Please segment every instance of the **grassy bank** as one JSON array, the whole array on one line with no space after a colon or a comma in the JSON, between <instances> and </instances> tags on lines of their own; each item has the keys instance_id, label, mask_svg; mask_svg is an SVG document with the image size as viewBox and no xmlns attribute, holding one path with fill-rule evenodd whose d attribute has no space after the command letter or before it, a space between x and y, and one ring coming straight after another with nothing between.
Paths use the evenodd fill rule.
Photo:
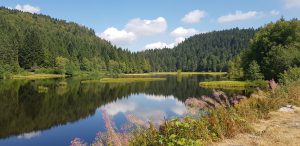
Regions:
<instances>
[{"instance_id":1,"label":"grassy bank","mask_svg":"<svg viewBox=\"0 0 300 146\"><path fill-rule=\"evenodd\" d=\"M167 79L165 78L103 78L99 80L91 80L81 81L81 83L124 83L139 82L154 81L163 81Z\"/></svg>"},{"instance_id":2,"label":"grassy bank","mask_svg":"<svg viewBox=\"0 0 300 146\"><path fill-rule=\"evenodd\" d=\"M66 75L58 74L35 74L27 73L29 74L21 75L14 75L13 74L12 79L24 79L29 80L42 79L57 78L62 78L66 77Z\"/></svg>"},{"instance_id":3,"label":"grassy bank","mask_svg":"<svg viewBox=\"0 0 300 146\"><path fill-rule=\"evenodd\" d=\"M267 86L267 82L265 81L234 81L212 81L208 82L201 82L199 83L200 87L207 88L212 88L227 89L236 88L240 89L241 88L256 87L266 88Z\"/></svg>"},{"instance_id":4,"label":"grassy bank","mask_svg":"<svg viewBox=\"0 0 300 146\"><path fill-rule=\"evenodd\" d=\"M300 83L296 83L291 85L282 87L278 89L274 89L271 91L259 91L251 95L250 99L243 99L240 103L233 107L221 107L207 110L207 114L199 118L186 117L182 120L176 119L164 121L162 125L158 129L153 126L145 129L139 129L133 133L133 137L130 141L131 145L202 145L209 145L214 142L220 141L226 138L232 138L241 133L254 133L256 132L251 125L259 119L265 119L269 118L269 112L276 110L280 107L289 104L300 105Z\"/></svg>"},{"instance_id":5,"label":"grassy bank","mask_svg":"<svg viewBox=\"0 0 300 146\"><path fill-rule=\"evenodd\" d=\"M176 72L150 72L152 73L148 73L134 74L120 74L123 76L146 76L161 75L179 75L177 74L184 75L226 75L226 72L178 72L180 73Z\"/></svg>"}]
</instances>

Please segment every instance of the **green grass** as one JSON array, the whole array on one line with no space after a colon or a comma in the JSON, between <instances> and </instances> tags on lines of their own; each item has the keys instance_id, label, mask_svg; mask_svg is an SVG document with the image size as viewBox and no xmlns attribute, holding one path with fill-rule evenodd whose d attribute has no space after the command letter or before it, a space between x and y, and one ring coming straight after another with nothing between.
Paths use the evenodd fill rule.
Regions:
<instances>
[{"instance_id":1,"label":"green grass","mask_svg":"<svg viewBox=\"0 0 300 146\"><path fill-rule=\"evenodd\" d=\"M28 80L41 79L57 78L62 78L66 77L66 75L58 74L35 74L31 73L33 74L23 75L14 75L13 74L12 79L24 79Z\"/></svg>"},{"instance_id":2,"label":"green grass","mask_svg":"<svg viewBox=\"0 0 300 146\"><path fill-rule=\"evenodd\" d=\"M208 82L201 82L199 83L200 87L207 88L215 88L228 89L232 89L236 88L241 89L251 87L257 87L266 88L267 86L267 82L265 81L212 81Z\"/></svg>"},{"instance_id":3,"label":"green grass","mask_svg":"<svg viewBox=\"0 0 300 146\"><path fill-rule=\"evenodd\" d=\"M160 75L178 75L178 72L150 72L152 73L148 73L134 74L121 74L121 76L145 76ZM180 72L181 75L224 75L228 73L225 72Z\"/></svg>"},{"instance_id":4,"label":"green grass","mask_svg":"<svg viewBox=\"0 0 300 146\"><path fill-rule=\"evenodd\" d=\"M81 81L81 83L124 83L139 82L154 81L163 81L167 79L165 78L103 78L99 80L91 80Z\"/></svg>"}]
</instances>

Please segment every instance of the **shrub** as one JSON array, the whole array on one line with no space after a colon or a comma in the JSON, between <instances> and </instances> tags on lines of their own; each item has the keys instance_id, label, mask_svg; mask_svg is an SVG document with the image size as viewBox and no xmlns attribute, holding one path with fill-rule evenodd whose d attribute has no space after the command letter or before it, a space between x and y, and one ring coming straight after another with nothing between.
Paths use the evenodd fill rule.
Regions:
<instances>
[{"instance_id":1,"label":"shrub","mask_svg":"<svg viewBox=\"0 0 300 146\"><path fill-rule=\"evenodd\" d=\"M234 136L240 132L248 132L252 131L246 120L240 117L239 116L234 108L220 108L209 110L206 116L194 119L188 116L181 120L177 119L168 120L163 122L163 123L158 130L152 126L150 128L146 129L139 130L134 133L134 137L131 141L131 145L196 145L202 145L225 138L230 138Z\"/></svg>"},{"instance_id":2,"label":"shrub","mask_svg":"<svg viewBox=\"0 0 300 146\"><path fill-rule=\"evenodd\" d=\"M35 69L35 73L42 74L54 74L55 73L55 69L47 68L37 68L39 69Z\"/></svg>"},{"instance_id":3,"label":"shrub","mask_svg":"<svg viewBox=\"0 0 300 146\"><path fill-rule=\"evenodd\" d=\"M279 81L281 84L285 84L285 85L289 84L293 82L300 81L300 67L296 67L294 68L290 67L288 70L281 74L280 73L280 77Z\"/></svg>"}]
</instances>

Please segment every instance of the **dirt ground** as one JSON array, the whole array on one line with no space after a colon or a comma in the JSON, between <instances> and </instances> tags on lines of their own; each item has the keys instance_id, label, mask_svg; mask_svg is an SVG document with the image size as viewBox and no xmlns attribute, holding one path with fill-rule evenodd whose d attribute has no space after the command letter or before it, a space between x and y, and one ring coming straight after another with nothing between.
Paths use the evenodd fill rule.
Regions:
<instances>
[{"instance_id":1,"label":"dirt ground","mask_svg":"<svg viewBox=\"0 0 300 146\"><path fill-rule=\"evenodd\" d=\"M270 119L266 120L262 120L252 125L254 126L255 132L254 134L240 134L235 137L236 138L231 139L227 139L223 140L218 143L215 143L212 145L217 146L300 146L300 108L298 107L293 107L294 111L290 112L282 112L278 111L270 113Z\"/></svg>"}]
</instances>

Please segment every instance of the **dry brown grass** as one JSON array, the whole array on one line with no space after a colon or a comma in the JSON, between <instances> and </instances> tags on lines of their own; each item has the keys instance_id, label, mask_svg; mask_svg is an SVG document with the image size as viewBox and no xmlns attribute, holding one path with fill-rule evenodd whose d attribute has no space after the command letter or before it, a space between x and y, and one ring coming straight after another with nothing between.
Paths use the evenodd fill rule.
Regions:
<instances>
[{"instance_id":1,"label":"dry brown grass","mask_svg":"<svg viewBox=\"0 0 300 146\"><path fill-rule=\"evenodd\" d=\"M218 146L231 146L235 145L252 146L258 146L256 145L263 146L299 146L300 142L300 108L295 107L295 112L288 113L284 112L278 112L278 111L270 113L270 119L266 120L260 120L256 123L253 124L253 129L254 127L255 131L253 134L238 134L235 138L231 139L226 139L218 143L214 143L213 145Z\"/></svg>"}]
</instances>

